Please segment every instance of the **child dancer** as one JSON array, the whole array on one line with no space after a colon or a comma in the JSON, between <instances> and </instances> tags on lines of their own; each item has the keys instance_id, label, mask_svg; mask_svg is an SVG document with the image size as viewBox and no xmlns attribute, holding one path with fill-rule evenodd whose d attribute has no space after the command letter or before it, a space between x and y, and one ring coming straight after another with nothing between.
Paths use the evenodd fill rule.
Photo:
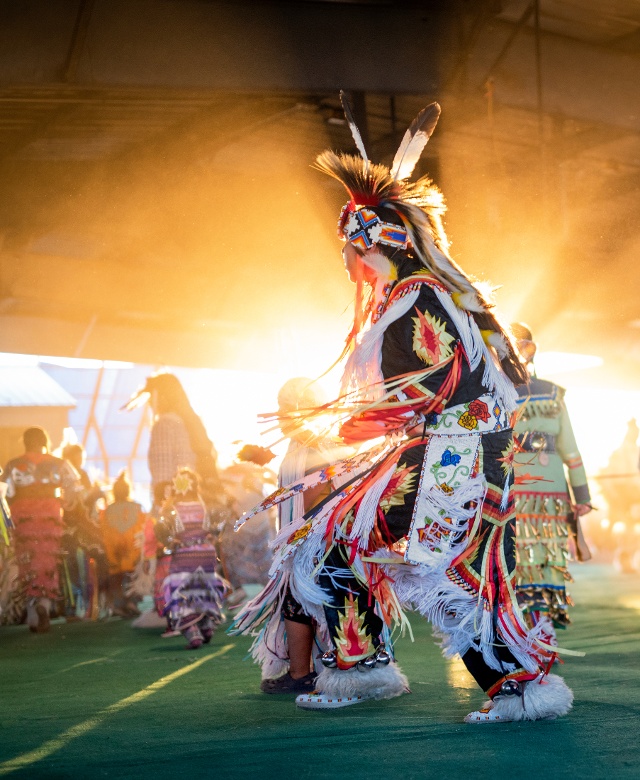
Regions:
<instances>
[{"instance_id":1,"label":"child dancer","mask_svg":"<svg viewBox=\"0 0 640 780\"><path fill-rule=\"evenodd\" d=\"M189 649L196 649L211 640L214 630L224 617L221 608L223 599L229 588L228 583L215 572L217 556L206 508L199 491L198 476L188 468L181 468L171 482L169 497L164 504L156 531L162 542L172 551L168 575L164 579L163 590L165 613L174 629L180 631L187 640Z\"/></svg>"},{"instance_id":2,"label":"child dancer","mask_svg":"<svg viewBox=\"0 0 640 780\"><path fill-rule=\"evenodd\" d=\"M133 593L130 598L125 595L125 583L133 574L141 553L136 546L136 537L143 532L148 519L140 504L130 499L131 486L124 471L119 474L113 485L112 490L114 501L100 514L100 523L103 545L107 559L109 571L108 603L113 614L125 617L134 617L139 615Z\"/></svg>"}]
</instances>

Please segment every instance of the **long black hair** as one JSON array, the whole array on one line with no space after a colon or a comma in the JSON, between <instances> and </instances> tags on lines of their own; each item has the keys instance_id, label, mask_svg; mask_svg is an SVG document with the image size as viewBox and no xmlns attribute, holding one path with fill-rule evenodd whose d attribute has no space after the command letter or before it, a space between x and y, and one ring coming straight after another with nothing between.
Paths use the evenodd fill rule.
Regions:
<instances>
[{"instance_id":1,"label":"long black hair","mask_svg":"<svg viewBox=\"0 0 640 780\"><path fill-rule=\"evenodd\" d=\"M201 478L205 481L214 479L219 480L214 453L214 447L199 416L195 412L179 379L173 374L167 372L155 374L147 378L144 390L150 393L157 392L157 413L173 413L179 416L184 423L187 430L191 448L196 456L196 470Z\"/></svg>"}]
</instances>

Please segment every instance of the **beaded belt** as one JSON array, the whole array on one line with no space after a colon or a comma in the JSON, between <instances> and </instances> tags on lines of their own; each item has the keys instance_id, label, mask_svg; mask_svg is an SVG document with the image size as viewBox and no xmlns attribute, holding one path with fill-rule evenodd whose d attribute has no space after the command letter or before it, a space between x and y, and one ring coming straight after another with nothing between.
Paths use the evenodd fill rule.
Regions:
<instances>
[{"instance_id":1,"label":"beaded belt","mask_svg":"<svg viewBox=\"0 0 640 780\"><path fill-rule=\"evenodd\" d=\"M477 399L445 408L442 413L428 413L422 425L426 433L440 435L466 435L472 433L484 433L495 432L511 428L510 414L506 412L490 394L486 394Z\"/></svg>"}]
</instances>

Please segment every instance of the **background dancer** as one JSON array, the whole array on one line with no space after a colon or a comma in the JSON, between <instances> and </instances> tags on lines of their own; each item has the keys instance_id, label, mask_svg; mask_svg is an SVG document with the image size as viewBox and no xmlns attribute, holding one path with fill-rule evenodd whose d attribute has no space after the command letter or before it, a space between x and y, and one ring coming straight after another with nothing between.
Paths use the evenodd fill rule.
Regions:
<instances>
[{"instance_id":1,"label":"background dancer","mask_svg":"<svg viewBox=\"0 0 640 780\"><path fill-rule=\"evenodd\" d=\"M572 604L566 592L566 582L572 582L568 567L572 546L579 561L591 558L579 525L579 518L592 510L585 470L564 399L565 390L550 381L539 379L534 373L527 382L517 388L519 412L515 429L518 451L514 460L516 467L515 501L517 520L517 586L519 603L533 626L544 616L549 618L555 628L565 628L570 622L566 608ZM530 329L522 322L510 326L520 352L531 367L537 350Z\"/></svg>"},{"instance_id":2,"label":"background dancer","mask_svg":"<svg viewBox=\"0 0 640 780\"><path fill-rule=\"evenodd\" d=\"M200 417L196 414L180 381L174 374L163 372L147 377L145 385L134 393L123 409L131 410L148 401L154 416L148 451L148 462L151 479L152 516L156 519L167 496L166 491L178 470L183 467L194 469L202 481L202 495L208 507L224 505L224 493L219 479L216 462L217 454ZM162 591L162 584L168 572L170 561L160 550L156 563L154 589L157 595ZM152 609L134 622L137 627L156 626L157 617ZM165 611L156 594L155 602L157 610Z\"/></svg>"},{"instance_id":3,"label":"background dancer","mask_svg":"<svg viewBox=\"0 0 640 780\"><path fill-rule=\"evenodd\" d=\"M124 470L114 482L112 489L113 500L100 515L100 522L103 544L107 558L109 574L108 599L108 608L114 614L126 618L140 615L133 594L127 595L126 586L140 559L140 546L144 543L140 539L144 534L145 527L149 519L140 504L130 499L131 485Z\"/></svg>"},{"instance_id":4,"label":"background dancer","mask_svg":"<svg viewBox=\"0 0 640 780\"><path fill-rule=\"evenodd\" d=\"M52 603L61 596L59 573L62 558L63 506L73 506L82 487L74 471L65 461L50 454L50 442L46 430L33 426L23 433L24 454L7 463L1 478L8 484L7 496L14 526L13 536L19 576L18 585L27 600L27 624L32 632L48 632Z\"/></svg>"},{"instance_id":5,"label":"background dancer","mask_svg":"<svg viewBox=\"0 0 640 780\"><path fill-rule=\"evenodd\" d=\"M261 647L262 675L261 690L266 693L294 693L311 692L314 688L316 674L312 657L316 630L312 617L307 614L289 590L285 596L281 611L281 619L274 636ZM278 486L283 487L328 463L331 458L336 459L335 448L332 454L329 447L316 440L310 431L287 423L288 419L320 405L324 399L311 378L297 377L287 381L278 392L279 413L282 417L281 428L284 436L290 437L288 449L279 469ZM305 492L291 497L278 505L278 530L281 531L331 494L331 483L327 482Z\"/></svg>"},{"instance_id":6,"label":"background dancer","mask_svg":"<svg viewBox=\"0 0 640 780\"><path fill-rule=\"evenodd\" d=\"M216 573L217 555L206 507L199 490L197 475L189 469L180 469L171 482L170 496L163 506L160 521L156 527L156 532L162 542L171 549L169 572L163 583L165 614L174 629L181 632L187 640L189 649L195 649L210 641L217 626L223 619L222 601L229 587L227 582Z\"/></svg>"},{"instance_id":7,"label":"background dancer","mask_svg":"<svg viewBox=\"0 0 640 780\"><path fill-rule=\"evenodd\" d=\"M62 449L62 458L72 466L81 486L73 506L65 508L63 513L64 533L62 539L63 558L61 568L64 598L64 611L68 622L81 619L98 619L104 612L106 593L108 589L108 567L99 529L96 504L102 496L102 491L98 485L93 484L84 467L85 452L81 444L66 444Z\"/></svg>"}]
</instances>

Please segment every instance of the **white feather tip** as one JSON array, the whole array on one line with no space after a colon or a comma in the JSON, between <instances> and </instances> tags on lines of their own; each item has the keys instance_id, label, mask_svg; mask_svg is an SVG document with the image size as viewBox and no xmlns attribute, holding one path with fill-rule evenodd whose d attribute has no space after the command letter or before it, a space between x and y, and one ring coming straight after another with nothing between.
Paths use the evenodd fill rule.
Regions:
<instances>
[{"instance_id":1,"label":"white feather tip","mask_svg":"<svg viewBox=\"0 0 640 780\"><path fill-rule=\"evenodd\" d=\"M500 358L505 358L509 354L505 338L504 339L503 335L497 332L492 332L487 339L489 345L493 347Z\"/></svg>"},{"instance_id":2,"label":"white feather tip","mask_svg":"<svg viewBox=\"0 0 640 780\"><path fill-rule=\"evenodd\" d=\"M482 312L485 310L476 293L474 292L467 292L463 293L454 293L452 296L457 307L467 311L478 312Z\"/></svg>"},{"instance_id":3,"label":"white feather tip","mask_svg":"<svg viewBox=\"0 0 640 780\"><path fill-rule=\"evenodd\" d=\"M356 123L352 108L345 93L342 89L340 92L340 99L346 119L355 143L365 164L365 169L367 169L369 165L369 161L362 137Z\"/></svg>"},{"instance_id":4,"label":"white feather tip","mask_svg":"<svg viewBox=\"0 0 640 780\"><path fill-rule=\"evenodd\" d=\"M438 103L434 102L422 110L413 121L404 136L394 158L391 169L391 176L398 181L406 179L411 175L438 121L441 109Z\"/></svg>"}]
</instances>

